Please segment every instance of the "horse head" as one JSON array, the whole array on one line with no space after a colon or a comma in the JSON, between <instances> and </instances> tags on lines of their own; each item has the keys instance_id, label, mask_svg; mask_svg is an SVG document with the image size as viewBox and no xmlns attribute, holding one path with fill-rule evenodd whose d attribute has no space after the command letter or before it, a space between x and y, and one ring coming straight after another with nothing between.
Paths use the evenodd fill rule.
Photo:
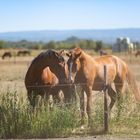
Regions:
<instances>
[{"instance_id":1,"label":"horse head","mask_svg":"<svg viewBox=\"0 0 140 140\"><path fill-rule=\"evenodd\" d=\"M43 60L45 60L44 63L44 65L46 61L46 65L48 65L50 69L53 73L55 73L58 78L60 83L65 83L67 82L68 74L68 68L65 60L63 56L63 51L57 52L53 50L48 50L46 53L46 58Z\"/></svg>"},{"instance_id":2,"label":"horse head","mask_svg":"<svg viewBox=\"0 0 140 140\"><path fill-rule=\"evenodd\" d=\"M78 47L73 50L68 52L67 55L69 58L67 62L68 66L69 73L68 78L69 82L74 83L74 78L75 80L76 75L80 68L80 58L82 53L82 49Z\"/></svg>"}]
</instances>

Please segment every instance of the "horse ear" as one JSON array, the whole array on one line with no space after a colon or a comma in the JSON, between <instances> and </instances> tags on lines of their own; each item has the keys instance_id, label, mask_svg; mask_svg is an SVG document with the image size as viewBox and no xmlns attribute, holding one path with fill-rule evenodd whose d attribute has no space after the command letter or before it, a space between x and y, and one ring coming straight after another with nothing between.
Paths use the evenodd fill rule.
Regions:
<instances>
[{"instance_id":1,"label":"horse ear","mask_svg":"<svg viewBox=\"0 0 140 140\"><path fill-rule=\"evenodd\" d=\"M82 52L80 52L78 53L75 54L76 59L79 58Z\"/></svg>"},{"instance_id":2,"label":"horse ear","mask_svg":"<svg viewBox=\"0 0 140 140\"><path fill-rule=\"evenodd\" d=\"M67 52L66 55L66 56L71 57L71 54Z\"/></svg>"},{"instance_id":3,"label":"horse ear","mask_svg":"<svg viewBox=\"0 0 140 140\"><path fill-rule=\"evenodd\" d=\"M58 57L60 56L60 53L54 51L53 56Z\"/></svg>"},{"instance_id":4,"label":"horse ear","mask_svg":"<svg viewBox=\"0 0 140 140\"><path fill-rule=\"evenodd\" d=\"M65 52L65 50L62 50L58 53L61 55L63 55Z\"/></svg>"},{"instance_id":5,"label":"horse ear","mask_svg":"<svg viewBox=\"0 0 140 140\"><path fill-rule=\"evenodd\" d=\"M78 56L79 58L82 52L82 49L80 47L76 47L78 48L75 48L75 54L77 60Z\"/></svg>"}]
</instances>

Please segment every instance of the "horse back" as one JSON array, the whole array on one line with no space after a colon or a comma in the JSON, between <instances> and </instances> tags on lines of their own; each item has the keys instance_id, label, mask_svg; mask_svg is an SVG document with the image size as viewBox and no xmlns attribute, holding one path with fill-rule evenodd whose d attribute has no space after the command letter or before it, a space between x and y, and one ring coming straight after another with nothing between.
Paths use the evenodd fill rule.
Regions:
<instances>
[{"instance_id":1,"label":"horse back","mask_svg":"<svg viewBox=\"0 0 140 140\"><path fill-rule=\"evenodd\" d=\"M95 59L95 60L97 63L97 75L100 79L104 79L104 66L106 66L107 70L107 75L108 81L112 82L116 77L125 78L127 71L127 66L125 62L119 58L115 56L111 55L105 55L107 56L103 56Z\"/></svg>"},{"instance_id":2,"label":"horse back","mask_svg":"<svg viewBox=\"0 0 140 140\"><path fill-rule=\"evenodd\" d=\"M112 82L115 78L117 71L116 63L115 62L113 56L109 55L105 55L107 56L102 56L94 59L96 63L96 70L97 68L96 73L95 81L99 82L103 82L104 81L105 73L104 67L106 66L107 78L108 82Z\"/></svg>"},{"instance_id":3,"label":"horse back","mask_svg":"<svg viewBox=\"0 0 140 140\"><path fill-rule=\"evenodd\" d=\"M124 62L126 61L121 60L119 57L113 56L115 60L116 64L117 72L117 76L121 79L119 80L123 80L121 81L125 80L128 72L128 65Z\"/></svg>"},{"instance_id":4,"label":"horse back","mask_svg":"<svg viewBox=\"0 0 140 140\"><path fill-rule=\"evenodd\" d=\"M115 63L113 63L112 56L108 55L102 56L97 58L93 58L93 57L85 53L81 56L80 60L81 64L81 67L76 76L76 81L85 82L85 81L92 84L93 83L95 79L99 82L103 81L104 79L104 66L105 64L108 68L108 73L112 73L112 74L116 72L116 70ZM114 76L113 77L114 79Z\"/></svg>"}]
</instances>

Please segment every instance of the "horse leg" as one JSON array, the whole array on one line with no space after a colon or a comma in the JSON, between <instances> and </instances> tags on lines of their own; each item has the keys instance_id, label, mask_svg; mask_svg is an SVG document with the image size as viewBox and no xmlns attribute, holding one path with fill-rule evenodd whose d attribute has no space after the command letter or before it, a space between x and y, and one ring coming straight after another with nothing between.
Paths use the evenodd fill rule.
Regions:
<instances>
[{"instance_id":1,"label":"horse leg","mask_svg":"<svg viewBox=\"0 0 140 140\"><path fill-rule=\"evenodd\" d=\"M85 124L85 120L87 115L86 110L86 98L83 87L82 89L78 89L80 90L79 94L80 93L79 95L80 99L80 104L81 118L82 116L81 123L82 125Z\"/></svg>"},{"instance_id":2,"label":"horse leg","mask_svg":"<svg viewBox=\"0 0 140 140\"><path fill-rule=\"evenodd\" d=\"M65 86L60 89L62 90L64 95L65 103L71 105L73 100L76 89L75 86L71 86L67 85L69 86Z\"/></svg>"},{"instance_id":3,"label":"horse leg","mask_svg":"<svg viewBox=\"0 0 140 140\"><path fill-rule=\"evenodd\" d=\"M62 93L61 95L60 91L61 93L60 88L55 87L51 92L52 93L53 101L53 102L57 104L58 103L62 103L63 102Z\"/></svg>"},{"instance_id":4,"label":"horse leg","mask_svg":"<svg viewBox=\"0 0 140 140\"><path fill-rule=\"evenodd\" d=\"M117 98L117 94L110 85L108 88L108 94L111 100L109 106L109 116L111 112L111 110L113 107L115 103Z\"/></svg>"},{"instance_id":5,"label":"horse leg","mask_svg":"<svg viewBox=\"0 0 140 140\"><path fill-rule=\"evenodd\" d=\"M118 80L115 84L115 86L117 94L117 106L118 108L117 117L120 117L120 115L122 107L122 92L124 84L124 81L122 79L118 79Z\"/></svg>"},{"instance_id":6,"label":"horse leg","mask_svg":"<svg viewBox=\"0 0 140 140\"><path fill-rule=\"evenodd\" d=\"M86 87L85 92L86 90L87 100L87 104L86 108L88 117L88 125L91 126L92 124L92 119L91 114L92 114L91 110L92 102L92 87Z\"/></svg>"},{"instance_id":7,"label":"horse leg","mask_svg":"<svg viewBox=\"0 0 140 140\"><path fill-rule=\"evenodd\" d=\"M34 111L35 108L35 104L36 94L33 92L35 91L29 90L28 89L27 93L30 104L33 108Z\"/></svg>"},{"instance_id":8,"label":"horse leg","mask_svg":"<svg viewBox=\"0 0 140 140\"><path fill-rule=\"evenodd\" d=\"M47 106L48 111L49 110L52 110L53 106L53 102L54 102L52 89L50 87L46 87L44 91L44 95L43 93L44 99L43 97L44 101L46 107Z\"/></svg>"},{"instance_id":9,"label":"horse leg","mask_svg":"<svg viewBox=\"0 0 140 140\"><path fill-rule=\"evenodd\" d=\"M76 104L77 100L77 89L76 85L72 85L69 90L70 90L71 94L71 98L72 102L75 102Z\"/></svg>"},{"instance_id":10,"label":"horse leg","mask_svg":"<svg viewBox=\"0 0 140 140\"><path fill-rule=\"evenodd\" d=\"M72 88L72 92L71 90L72 94L71 97L72 95L72 101L74 104L75 107L76 105L76 108L79 108L79 96L80 98L78 90L78 86L74 85L70 88Z\"/></svg>"},{"instance_id":11,"label":"horse leg","mask_svg":"<svg viewBox=\"0 0 140 140\"><path fill-rule=\"evenodd\" d=\"M66 102L70 103L75 102L76 102L76 99L77 89L76 85L69 85L64 87L63 86L62 91L63 91Z\"/></svg>"}]
</instances>

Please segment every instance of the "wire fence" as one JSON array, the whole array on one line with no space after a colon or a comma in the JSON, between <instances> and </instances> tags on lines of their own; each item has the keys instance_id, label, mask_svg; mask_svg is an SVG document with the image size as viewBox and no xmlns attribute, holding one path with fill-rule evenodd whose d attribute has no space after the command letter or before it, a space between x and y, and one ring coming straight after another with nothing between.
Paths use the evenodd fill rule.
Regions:
<instances>
[{"instance_id":1,"label":"wire fence","mask_svg":"<svg viewBox=\"0 0 140 140\"><path fill-rule=\"evenodd\" d=\"M86 83L79 83L69 84L65 83L67 84L60 84L52 85L48 84L44 85L46 84L40 85L38 84L34 85L30 85L26 86L30 88L31 87L37 88L40 87L41 88L46 87L50 87L55 86L62 87L67 86L65 87L70 86L74 86L72 85L79 86L87 86L90 84ZM94 83L96 85L102 85L100 86L104 85L104 82L95 82L92 84L94 87ZM117 85L124 85L121 83L115 83L113 82L108 85L114 84Z\"/></svg>"},{"instance_id":2,"label":"wire fence","mask_svg":"<svg viewBox=\"0 0 140 140\"><path fill-rule=\"evenodd\" d=\"M101 90L99 91L95 94L93 94L98 96L97 99L101 95L102 95L102 99L100 99L98 103L98 101L94 101L96 102L96 107L93 111L92 113L94 114L93 117L94 118L96 119L94 123L94 124L96 123L95 127L96 126L97 128L99 124L100 125L100 129L104 128L104 129L106 133L109 129L109 125L108 106L108 98L106 97L107 91L108 90L104 90L106 86L106 85L110 84L114 85L114 83L108 83L107 78L107 76L104 80L103 78L103 82L94 82L95 85L97 85L101 86ZM68 127L64 126L63 126L65 124L71 121L75 122L74 118L75 119L79 113L79 111L75 111L76 108L74 108L71 110L69 109L67 110L59 108L60 110L53 116L54 122L53 123L56 123L54 128L51 126L55 131L55 126L56 128L58 127L60 131L64 131L65 128L65 132L70 126L70 124L68 124ZM41 85L35 84L37 85L29 85L26 87L31 88L40 88L51 87L49 88L56 87L61 87L74 86L78 87L83 86L88 86L88 83L76 83L74 84L66 84L48 85ZM9 105L11 107L14 106L14 112L11 111L13 116L12 117L17 119L14 124L13 123L16 133L18 132L18 128L16 123L21 122L18 120L20 115L21 119L25 114L24 113L25 109L21 114L16 114L17 108L18 107L15 107L16 102L15 104L14 100L12 105L11 102L8 101L10 105L9 104L8 108L9 109ZM41 130L39 129L44 127L44 125L41 120L33 118L34 120L38 122L39 126L37 124L36 128L37 127L36 129ZM29 120L25 120L28 122L30 120L33 123L37 123L32 121L30 118L32 118L29 114L29 119L28 117L27 117ZM50 118L49 122L47 119L47 125L49 125L51 119L52 119L50 116L49 120ZM122 83L115 83L115 85L122 85ZM12 119L9 120L9 124L11 127L11 122L10 122ZM78 127L74 125L78 123L76 122L77 123L73 124L73 127ZM61 123L61 125L60 129L59 126L62 121L63 123L63 125ZM7 125L6 132L8 132L8 127ZM26 86L22 85L18 87L24 87ZM3 120L0 119L1 125ZM45 115L51 112L44 112L46 113ZM22 108L19 107L20 110L18 110L19 112ZM116 114L116 112L111 112L114 114ZM71 114L70 118L68 115L68 114ZM6 112L1 112L3 113L5 116L5 113ZM68 121L66 118L69 117L69 119ZM65 118L64 123L62 120ZM50 126L46 126L48 127L45 127L46 129ZM25 118L23 118L23 123L24 121ZM76 113L76 116L73 116L73 114L75 115ZM54 121L58 120L58 122L56 122ZM57 114L56 118L54 117ZM6 111L8 112L10 110L8 110ZM127 109L127 105L126 108L124 109ZM38 108L41 109L41 108L42 107ZM8 113L7 113L6 115L8 115ZM7 119L11 118L8 116L9 118ZM21 124L18 125L21 126ZM39 113L38 116L40 115ZM103 99L104 97L104 101ZM122 109L121 107L120 109ZM30 112L26 112L28 113ZM40 117L42 117L41 115ZM30 124L26 124L28 125ZM106 77L106 74L105 75ZM79 122L79 119L78 120ZM63 128L64 127L64 130Z\"/></svg>"},{"instance_id":3,"label":"wire fence","mask_svg":"<svg viewBox=\"0 0 140 140\"><path fill-rule=\"evenodd\" d=\"M55 108L51 112L49 111L45 108L41 106L37 108L38 111L33 115L30 110L31 109L26 109L25 103L22 103L21 99L20 102L16 104L16 98L15 96L13 101L9 100L4 101L4 99L1 100L3 100L3 104L4 106L4 102L9 102L7 103L6 104L6 108L2 109L2 111L0 114L1 116L0 120L1 126L4 130L0 132L5 132L5 136L9 136L8 133L9 135L12 131L11 138L13 134L14 135L18 135L17 136L23 132L20 132L21 128L25 131L24 132L27 136L26 130L28 130L28 134L32 135L30 136L31 138L33 134L34 135L39 135L37 132L40 132L40 135L44 132L48 134L48 137L51 137L56 136L56 134L63 135L64 135L69 128L73 130L74 131L69 131L70 134L83 133L85 134L86 132L88 133L85 129L81 131L76 128L80 126L79 122L81 117L80 113L82 113L82 111L80 111L80 106L78 102L78 107L76 107L73 103L74 107L66 109L64 106L64 108L58 107L60 106L59 104L55 106ZM106 111L104 113L104 96L105 92L101 91L99 91L92 95L97 97L94 101L92 108L93 124L92 124L94 128L94 133L92 130L92 134L96 133L97 131L101 132L106 129L105 133L108 129L110 132L112 128L110 125L110 120L108 115L109 120L105 121L104 114ZM123 114L120 114L120 118L125 116L125 119L135 119L139 116L135 113L132 117L131 107L130 109L129 102L128 101L127 105L114 109L116 110L111 111L112 116L118 116L117 113L118 110L122 110ZM43 88L47 86L51 87L53 86L47 85L36 85L32 87L38 87ZM87 83L79 83L74 85L78 87L83 85L87 85ZM61 84L57 86L72 86L73 84ZM105 85L105 83L103 82L97 84ZM106 122L108 126L106 127L104 123ZM126 114L126 111L131 112L128 114ZM31 130L29 132L29 125ZM26 129L22 128L23 125ZM4 107L0 106L0 109ZM30 133L32 129L33 133ZM127 120L122 120L124 122ZM56 133L52 133L52 132L52 131ZM43 124L46 123L46 125ZM12 110L10 109L13 108ZM13 120L12 122L10 121ZM9 128L10 125L10 130Z\"/></svg>"}]
</instances>

